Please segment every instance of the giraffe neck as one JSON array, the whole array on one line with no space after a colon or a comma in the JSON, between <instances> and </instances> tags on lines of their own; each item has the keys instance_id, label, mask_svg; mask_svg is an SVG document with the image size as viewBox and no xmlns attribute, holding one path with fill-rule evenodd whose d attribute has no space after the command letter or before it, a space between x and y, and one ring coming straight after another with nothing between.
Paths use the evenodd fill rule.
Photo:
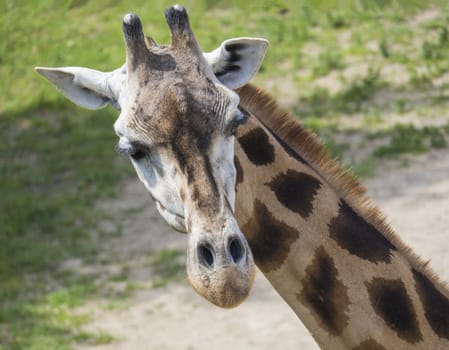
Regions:
<instances>
[{"instance_id":1,"label":"giraffe neck","mask_svg":"<svg viewBox=\"0 0 449 350\"><path fill-rule=\"evenodd\" d=\"M337 164L329 159L316 139L290 116L280 110L272 99L254 87L246 86L240 90L241 104L251 115L248 123L239 131L235 148L237 175L237 190L236 213L240 225L247 238L258 266L278 292L300 318L323 349L427 349L449 348L449 291L400 240L385 223L381 216L364 195L364 188Z\"/></svg>"}]
</instances>

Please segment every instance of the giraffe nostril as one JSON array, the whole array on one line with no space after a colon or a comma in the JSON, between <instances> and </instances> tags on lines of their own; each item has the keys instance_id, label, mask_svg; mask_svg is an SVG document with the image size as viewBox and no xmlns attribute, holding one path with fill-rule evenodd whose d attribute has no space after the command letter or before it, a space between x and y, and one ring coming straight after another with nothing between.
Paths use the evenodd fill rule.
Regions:
<instances>
[{"instance_id":1,"label":"giraffe nostril","mask_svg":"<svg viewBox=\"0 0 449 350\"><path fill-rule=\"evenodd\" d=\"M214 269L214 252L211 246L205 243L200 243L198 246L198 254L200 263L210 269Z\"/></svg>"},{"instance_id":2,"label":"giraffe nostril","mask_svg":"<svg viewBox=\"0 0 449 350\"><path fill-rule=\"evenodd\" d=\"M239 263L242 259L244 255L245 250L240 239L239 239L235 237L229 240L228 247L229 252L234 263Z\"/></svg>"}]
</instances>

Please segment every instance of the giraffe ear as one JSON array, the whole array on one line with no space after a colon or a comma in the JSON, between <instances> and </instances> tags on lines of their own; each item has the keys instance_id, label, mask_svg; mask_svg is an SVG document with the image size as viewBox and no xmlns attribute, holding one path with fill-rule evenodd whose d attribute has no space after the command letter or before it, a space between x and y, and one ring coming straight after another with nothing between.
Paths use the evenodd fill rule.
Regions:
<instances>
[{"instance_id":1,"label":"giraffe ear","mask_svg":"<svg viewBox=\"0 0 449 350\"><path fill-rule=\"evenodd\" d=\"M204 53L204 57L212 69L218 79L226 86L232 89L238 88L248 83L253 76L257 73L261 65L268 46L268 40L257 38L234 38L225 41L216 49L209 53Z\"/></svg>"},{"instance_id":2,"label":"giraffe ear","mask_svg":"<svg viewBox=\"0 0 449 350\"><path fill-rule=\"evenodd\" d=\"M122 67L112 72L107 73L87 68L79 67L67 67L57 68L35 67L36 72L40 74L50 81L58 90L74 103L82 107L89 109L99 109L105 107L108 103L120 110L119 96L126 78L126 69Z\"/></svg>"}]
</instances>

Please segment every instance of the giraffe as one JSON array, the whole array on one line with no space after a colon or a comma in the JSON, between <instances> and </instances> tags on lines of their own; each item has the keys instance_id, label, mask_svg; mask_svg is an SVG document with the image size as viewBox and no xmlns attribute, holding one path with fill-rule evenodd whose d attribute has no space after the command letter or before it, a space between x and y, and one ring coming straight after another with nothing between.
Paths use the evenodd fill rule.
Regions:
<instances>
[{"instance_id":1,"label":"giraffe","mask_svg":"<svg viewBox=\"0 0 449 350\"><path fill-rule=\"evenodd\" d=\"M212 302L223 307L233 307L242 302L249 292L254 275L253 260L281 296L304 323L322 349L449 349L449 292L446 286L400 239L387 224L383 216L366 195L364 187L327 155L318 139L263 91L247 83L260 66L267 45L266 41L248 38L229 39L212 53L202 54L190 28L186 11L179 5L167 10L166 16L172 35L172 47L158 46L149 38L146 49L140 22L137 16L130 14L124 17L124 33L127 50L127 63L116 71L106 73L74 67L36 69L71 100L87 108L98 108L109 103L122 111L115 125L120 151L128 153L139 176L153 197L162 216L175 229L188 232L189 244L187 255L188 276L195 290Z\"/></svg>"}]
</instances>

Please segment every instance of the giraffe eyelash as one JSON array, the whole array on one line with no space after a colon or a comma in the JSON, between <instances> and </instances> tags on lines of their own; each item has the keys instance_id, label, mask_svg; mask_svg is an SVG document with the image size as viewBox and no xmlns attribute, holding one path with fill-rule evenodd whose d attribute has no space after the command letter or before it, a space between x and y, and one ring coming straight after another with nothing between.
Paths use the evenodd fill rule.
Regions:
<instances>
[{"instance_id":1,"label":"giraffe eyelash","mask_svg":"<svg viewBox=\"0 0 449 350\"><path fill-rule=\"evenodd\" d=\"M120 154L126 154L128 155L135 160L139 160L149 155L149 147L146 146L139 143L130 143L125 147L123 147L119 141L115 147L116 152Z\"/></svg>"}]
</instances>

